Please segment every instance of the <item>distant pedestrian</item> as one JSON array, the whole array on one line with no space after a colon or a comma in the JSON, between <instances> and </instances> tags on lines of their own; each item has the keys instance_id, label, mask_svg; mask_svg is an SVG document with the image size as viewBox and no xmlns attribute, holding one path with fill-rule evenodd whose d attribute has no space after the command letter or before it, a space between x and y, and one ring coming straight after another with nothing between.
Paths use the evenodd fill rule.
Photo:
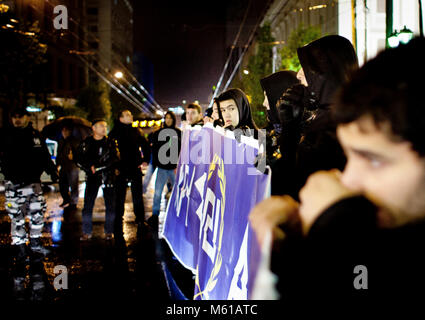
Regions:
<instances>
[{"instance_id":1,"label":"distant pedestrian","mask_svg":"<svg viewBox=\"0 0 425 320\"><path fill-rule=\"evenodd\" d=\"M77 155L77 162L81 168L85 171L87 176L85 193L84 198L84 206L82 212L82 220L83 234L81 238L82 241L89 240L92 236L92 219L93 209L99 188L102 186L105 203L105 220L104 231L106 240L112 240L114 231L115 211L115 186L117 174L117 167L119 159L119 153L116 141L106 136L108 126L106 120L102 119L97 119L92 122L93 136L88 137L80 144Z\"/></svg>"},{"instance_id":2,"label":"distant pedestrian","mask_svg":"<svg viewBox=\"0 0 425 320\"><path fill-rule=\"evenodd\" d=\"M162 128L154 133L152 137L152 158L153 164L157 169L157 175L155 183L155 189L152 212L152 217L147 221L155 228L157 228L160 209L161 196L165 185L167 181L174 185L175 179L175 169L176 171L181 145L181 130L176 127L176 118L173 112L166 112L164 123Z\"/></svg>"},{"instance_id":3,"label":"distant pedestrian","mask_svg":"<svg viewBox=\"0 0 425 320\"><path fill-rule=\"evenodd\" d=\"M72 136L72 128L67 127L63 127L62 132L63 139L59 141L56 163L59 169L59 188L63 201L60 206L64 208L71 207L69 208L75 209L77 205L78 201L79 192L78 188L79 184L79 169L74 160L79 144L78 140Z\"/></svg>"},{"instance_id":4,"label":"distant pedestrian","mask_svg":"<svg viewBox=\"0 0 425 320\"><path fill-rule=\"evenodd\" d=\"M117 141L120 152L120 161L118 165L119 174L116 183L116 198L115 237L122 237L123 229L123 223L124 207L128 183L131 184L132 197L134 213L136 217L136 221L141 225L144 221L145 213L143 199L143 180L142 169L147 166L150 159L150 147L148 142L142 134L140 129L132 126L133 120L133 114L128 110L124 110L120 112L119 117L113 129L110 133L109 137Z\"/></svg>"}]
</instances>

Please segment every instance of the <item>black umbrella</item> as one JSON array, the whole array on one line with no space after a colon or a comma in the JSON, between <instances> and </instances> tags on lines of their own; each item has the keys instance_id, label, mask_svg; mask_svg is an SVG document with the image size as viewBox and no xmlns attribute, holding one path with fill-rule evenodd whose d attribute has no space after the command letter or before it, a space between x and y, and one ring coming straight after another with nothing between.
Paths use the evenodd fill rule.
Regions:
<instances>
[{"instance_id":1,"label":"black umbrella","mask_svg":"<svg viewBox=\"0 0 425 320\"><path fill-rule=\"evenodd\" d=\"M92 134L92 127L91 123L87 120L83 118L75 116L65 116L55 120L51 123L45 126L42 130L42 134L47 138L58 141L62 138L61 132L64 126L70 128L72 132L71 135L80 140L84 139L88 136Z\"/></svg>"}]
</instances>

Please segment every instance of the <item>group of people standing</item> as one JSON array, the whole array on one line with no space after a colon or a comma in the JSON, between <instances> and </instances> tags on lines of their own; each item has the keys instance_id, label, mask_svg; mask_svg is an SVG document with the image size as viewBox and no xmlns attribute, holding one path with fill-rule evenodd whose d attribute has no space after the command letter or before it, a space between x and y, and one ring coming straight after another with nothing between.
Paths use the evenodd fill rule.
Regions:
<instances>
[{"instance_id":1,"label":"group of people standing","mask_svg":"<svg viewBox=\"0 0 425 320\"><path fill-rule=\"evenodd\" d=\"M386 50L359 69L357 55L350 41L340 36L325 36L297 50L302 69L298 72L280 71L261 80L269 124L266 138L266 159L272 170L272 197L257 205L250 214L251 223L261 245L270 233L273 239L272 271L278 275L279 281L275 289L286 302L339 300L353 296L359 299L391 299L425 283L419 253L423 251L425 209L424 120L420 85L413 75L424 70L425 39L420 38L394 49ZM30 248L34 254L46 254L40 240L43 217L46 207L40 185L40 174L47 171L55 182L60 176L63 207L75 206L78 198L78 167L83 169L87 176L83 211L83 242L92 236L92 211L99 188L103 188L106 210L105 239L121 238L126 190L130 182L136 221L142 225L145 219L143 194L153 172L157 170L152 216L147 223L157 229L162 191L167 184L170 192L175 180L175 175L181 144L181 130L176 127L176 116L171 112L166 112L162 127L145 138L138 129L132 126L133 116L127 109L120 113L112 131L107 135L108 125L105 119L95 119L92 124L93 134L78 145L70 137L69 130L64 127L59 159L60 175L51 159L43 138L29 125L26 111L15 110L10 114L12 126L3 132L0 142L1 164L6 182L6 208L12 220L12 243L17 249L17 259L24 259L27 236L24 229L25 214L31 217ZM213 106L203 114L200 105L190 103L182 120L187 127L209 123L259 138L261 134L252 117L250 103L241 89L229 89L215 98ZM359 291L368 289L367 278L353 279L353 270L371 269L371 293ZM395 265L400 271L392 282L387 281L393 276L385 265ZM142 170L148 167L144 183Z\"/></svg>"}]
</instances>

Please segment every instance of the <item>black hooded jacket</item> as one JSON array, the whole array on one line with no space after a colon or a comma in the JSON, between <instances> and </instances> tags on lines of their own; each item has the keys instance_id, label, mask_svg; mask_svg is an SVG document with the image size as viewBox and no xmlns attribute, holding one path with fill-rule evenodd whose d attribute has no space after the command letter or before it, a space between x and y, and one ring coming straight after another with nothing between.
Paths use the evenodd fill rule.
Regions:
<instances>
[{"instance_id":1,"label":"black hooded jacket","mask_svg":"<svg viewBox=\"0 0 425 320\"><path fill-rule=\"evenodd\" d=\"M260 80L261 85L267 97L269 103L268 118L270 124L267 130L267 142L266 147L267 157L267 161L272 170L271 191L272 195L277 195L291 192L285 186L291 185L293 180L293 171L288 172L284 169L294 167L294 163L286 163L290 161L294 162L294 157L291 158L286 155L281 157L282 148L286 150L290 149L295 150L299 140L300 130L297 128L290 128L286 125L282 126L278 111L277 106L281 97L286 91L286 90L299 83L295 72L291 71L279 71L268 76ZM282 141L282 129L285 134L286 141ZM292 147L284 143L287 141L292 142ZM289 183L281 183L285 180Z\"/></svg>"},{"instance_id":2,"label":"black hooded jacket","mask_svg":"<svg viewBox=\"0 0 425 320\"><path fill-rule=\"evenodd\" d=\"M254 130L254 138L259 140L259 132L257 126L256 126L252 117L251 108L248 100L244 92L238 88L234 88L228 90L224 92L215 100L218 104L219 109L220 107L220 102L226 100L233 99L236 103L238 109L239 117L239 124L235 127L227 127L227 129L232 130L241 129L242 131L236 131L236 139L239 140L240 138L239 134L243 134L247 136L251 136L251 129ZM221 114L221 112L218 113Z\"/></svg>"},{"instance_id":3,"label":"black hooded jacket","mask_svg":"<svg viewBox=\"0 0 425 320\"><path fill-rule=\"evenodd\" d=\"M2 129L0 136L0 145L1 167L6 180L8 180L15 184L24 184L39 183L41 174L45 171L51 176L54 181L57 177L57 171L46 145L45 140L37 130L32 127L31 122L26 128L18 128L12 127Z\"/></svg>"},{"instance_id":4,"label":"black hooded jacket","mask_svg":"<svg viewBox=\"0 0 425 320\"><path fill-rule=\"evenodd\" d=\"M299 59L303 69L308 85L308 89L316 98L319 108L326 108L332 101L334 93L344 82L348 80L350 73L354 70L358 68L358 60L354 48L349 40L339 35L332 35L323 37L308 44L302 47L297 50Z\"/></svg>"},{"instance_id":5,"label":"black hooded jacket","mask_svg":"<svg viewBox=\"0 0 425 320\"><path fill-rule=\"evenodd\" d=\"M317 171L335 168L343 170L346 160L343 151L337 140L336 133L336 126L333 122L330 115L330 105L337 89L348 79L350 75L358 66L357 56L349 40L337 35L323 37L303 47L298 49L298 55L308 83L307 91L315 97L317 109L314 113L314 117L308 121L290 121L282 124L287 130L283 130L281 139L284 143L281 147L282 156L290 158L284 171L291 173L293 178L281 182L286 185L285 192L297 199L299 191L305 183L309 175ZM301 128L303 129L301 140L295 132ZM298 144L296 148L286 146L294 146ZM305 106L306 110L311 106Z\"/></svg>"},{"instance_id":6,"label":"black hooded jacket","mask_svg":"<svg viewBox=\"0 0 425 320\"><path fill-rule=\"evenodd\" d=\"M134 128L131 124L126 124L116 121L114 128L110 131L109 137L117 141L120 154L120 161L118 166L120 173L130 173L136 170L141 171L137 168L144 162L150 163L151 150L148 142L141 133L138 128Z\"/></svg>"},{"instance_id":7,"label":"black hooded jacket","mask_svg":"<svg viewBox=\"0 0 425 320\"><path fill-rule=\"evenodd\" d=\"M268 120L273 124L280 124L280 119L278 113L277 107L277 103L279 99L285 91L294 85L300 83L296 76L296 73L292 71L279 71L260 80L260 83L264 92L265 92L269 103Z\"/></svg>"}]
</instances>

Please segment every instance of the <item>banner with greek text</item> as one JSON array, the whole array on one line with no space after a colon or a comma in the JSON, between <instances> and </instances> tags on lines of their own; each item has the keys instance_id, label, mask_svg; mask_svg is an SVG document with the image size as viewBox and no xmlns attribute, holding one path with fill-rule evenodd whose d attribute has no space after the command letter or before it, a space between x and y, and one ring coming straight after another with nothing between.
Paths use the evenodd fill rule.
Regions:
<instances>
[{"instance_id":1,"label":"banner with greek text","mask_svg":"<svg viewBox=\"0 0 425 320\"><path fill-rule=\"evenodd\" d=\"M196 127L184 131L175 184L168 205L163 231L163 236L180 262L196 275L194 299L215 299L219 300L236 299L248 299L261 255L255 236L248 222L248 214L255 205L269 195L270 183L270 175L261 170L256 160L260 149L258 140L243 135L235 140L236 133L207 125L202 128Z\"/></svg>"}]
</instances>

